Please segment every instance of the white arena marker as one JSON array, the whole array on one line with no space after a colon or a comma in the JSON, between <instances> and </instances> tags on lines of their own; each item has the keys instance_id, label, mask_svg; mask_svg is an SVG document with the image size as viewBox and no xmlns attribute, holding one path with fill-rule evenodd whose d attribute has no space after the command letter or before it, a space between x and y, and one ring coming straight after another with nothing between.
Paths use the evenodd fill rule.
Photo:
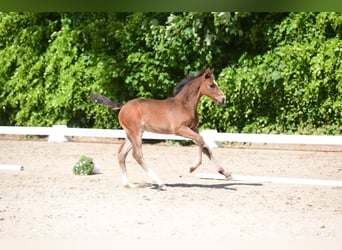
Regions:
<instances>
[{"instance_id":1,"label":"white arena marker","mask_svg":"<svg viewBox=\"0 0 342 250\"><path fill-rule=\"evenodd\" d=\"M236 181L260 182L272 183L291 184L309 185L328 186L335 186L342 187L342 181L330 180L312 179L290 178L277 177L255 176L254 176L232 175L233 180ZM211 179L224 180L226 179L223 175L219 174L213 174L199 173L196 177L203 179Z\"/></svg>"},{"instance_id":2,"label":"white arena marker","mask_svg":"<svg viewBox=\"0 0 342 250\"><path fill-rule=\"evenodd\" d=\"M7 165L0 165L0 170L13 170L20 171L24 170L24 167L20 165L9 165L5 164Z\"/></svg>"},{"instance_id":3,"label":"white arena marker","mask_svg":"<svg viewBox=\"0 0 342 250\"><path fill-rule=\"evenodd\" d=\"M99 174L100 172L100 165L96 163L94 163L93 172L91 173L95 174Z\"/></svg>"}]
</instances>

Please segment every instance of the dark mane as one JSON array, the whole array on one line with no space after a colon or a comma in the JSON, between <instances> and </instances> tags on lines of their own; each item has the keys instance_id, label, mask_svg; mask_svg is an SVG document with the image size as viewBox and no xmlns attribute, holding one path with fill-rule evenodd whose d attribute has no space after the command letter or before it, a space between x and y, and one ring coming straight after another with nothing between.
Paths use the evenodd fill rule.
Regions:
<instances>
[{"instance_id":1,"label":"dark mane","mask_svg":"<svg viewBox=\"0 0 342 250\"><path fill-rule=\"evenodd\" d=\"M200 76L205 72L203 71L200 72L195 75L191 74L192 75L189 75L179 82L175 87L173 92L173 96L175 96L186 86L194 79Z\"/></svg>"}]
</instances>

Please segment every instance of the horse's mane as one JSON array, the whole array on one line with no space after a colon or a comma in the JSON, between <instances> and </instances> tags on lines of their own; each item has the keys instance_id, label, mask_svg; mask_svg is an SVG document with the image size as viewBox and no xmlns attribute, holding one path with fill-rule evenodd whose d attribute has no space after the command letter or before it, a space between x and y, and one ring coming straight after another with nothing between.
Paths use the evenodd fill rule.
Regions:
<instances>
[{"instance_id":1,"label":"horse's mane","mask_svg":"<svg viewBox=\"0 0 342 250\"><path fill-rule=\"evenodd\" d=\"M202 71L198 73L194 75L195 74L191 74L186 77L179 82L175 87L173 92L173 96L175 96L186 86L194 79L202 75L203 75L204 71Z\"/></svg>"}]
</instances>

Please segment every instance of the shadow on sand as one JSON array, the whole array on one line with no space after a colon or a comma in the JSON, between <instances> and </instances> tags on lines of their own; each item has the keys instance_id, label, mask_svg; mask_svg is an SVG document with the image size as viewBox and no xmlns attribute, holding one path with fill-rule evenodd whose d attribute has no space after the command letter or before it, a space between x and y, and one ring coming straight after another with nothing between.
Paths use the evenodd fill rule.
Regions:
<instances>
[{"instance_id":1,"label":"shadow on sand","mask_svg":"<svg viewBox=\"0 0 342 250\"><path fill-rule=\"evenodd\" d=\"M189 183L180 183L166 184L166 187L171 188L179 188L177 187L184 188L199 188L218 189L227 189L235 191L237 191L237 189L233 187L238 186L263 186L263 184L259 183L244 183L238 182L236 183L229 183L211 184L207 184Z\"/></svg>"}]
</instances>

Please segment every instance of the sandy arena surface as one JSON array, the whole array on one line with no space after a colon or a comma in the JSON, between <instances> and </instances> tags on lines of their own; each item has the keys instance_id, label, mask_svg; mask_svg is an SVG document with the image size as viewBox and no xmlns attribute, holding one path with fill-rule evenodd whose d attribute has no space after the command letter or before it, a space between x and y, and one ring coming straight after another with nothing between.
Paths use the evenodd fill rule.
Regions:
<instances>
[{"instance_id":1,"label":"sandy arena surface","mask_svg":"<svg viewBox=\"0 0 342 250\"><path fill-rule=\"evenodd\" d=\"M116 157L119 144L99 142L95 143L85 142L49 143L45 140L13 140L1 139L0 144L0 164L18 164L24 166L24 171L0 170L0 239L20 239L61 238L65 239L106 237L120 239L190 239L194 238L279 239L342 239L342 187L279 184L200 179L196 177L197 173L215 173L215 169L206 158L195 174L189 174L189 168L194 161L197 151L194 146L181 147L158 144L143 144L143 150L146 161L167 185L165 192L150 187L127 189L122 186ZM331 151L269 149L246 148L221 148L213 149L213 153L223 166L237 175L245 175L342 180L342 148ZM91 156L101 169L101 173L88 176L75 176L72 172L72 168L81 155ZM130 181L134 183L150 183L148 177L134 161L130 153L127 164Z\"/></svg>"}]
</instances>

